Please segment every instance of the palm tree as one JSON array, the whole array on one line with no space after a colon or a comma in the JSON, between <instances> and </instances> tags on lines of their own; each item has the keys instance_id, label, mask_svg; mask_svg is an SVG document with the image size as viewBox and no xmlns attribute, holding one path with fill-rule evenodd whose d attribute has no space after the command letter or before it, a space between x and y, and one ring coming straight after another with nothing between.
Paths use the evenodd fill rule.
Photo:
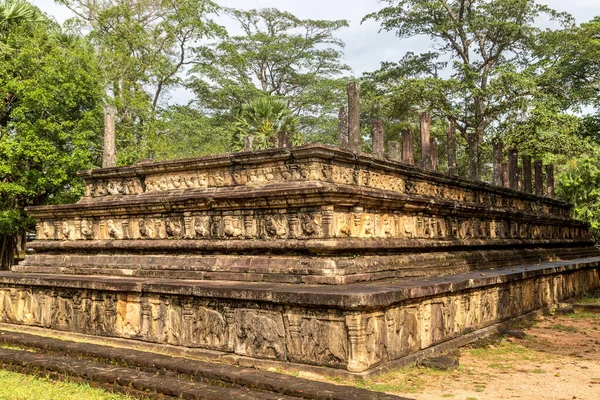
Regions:
<instances>
[{"instance_id":1,"label":"palm tree","mask_svg":"<svg viewBox=\"0 0 600 400\"><path fill-rule=\"evenodd\" d=\"M46 21L46 18L42 12L35 6L24 0L5 0L0 3L0 34L5 34L11 26L25 22L30 23L37 23Z\"/></svg>"},{"instance_id":2,"label":"palm tree","mask_svg":"<svg viewBox=\"0 0 600 400\"><path fill-rule=\"evenodd\" d=\"M293 145L297 145L301 140L297 130L298 118L291 115L291 111L287 107L285 103L273 97L268 96L261 97L243 105L239 117L236 118L235 128L236 136L236 146L239 149L243 147L244 138L249 136L253 137L253 147L258 150L272 148L276 143L278 132L286 132L290 133Z\"/></svg>"}]
</instances>

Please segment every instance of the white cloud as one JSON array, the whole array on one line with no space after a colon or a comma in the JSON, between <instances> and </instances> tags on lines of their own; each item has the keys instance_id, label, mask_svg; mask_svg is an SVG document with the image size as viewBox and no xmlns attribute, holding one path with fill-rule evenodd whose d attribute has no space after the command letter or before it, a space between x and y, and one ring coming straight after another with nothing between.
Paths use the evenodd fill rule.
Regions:
<instances>
[{"instance_id":1,"label":"white cloud","mask_svg":"<svg viewBox=\"0 0 600 400\"><path fill-rule=\"evenodd\" d=\"M52 0L28 0L34 4L47 14L51 16L60 23L73 16L71 12L66 6L57 4Z\"/></svg>"}]
</instances>

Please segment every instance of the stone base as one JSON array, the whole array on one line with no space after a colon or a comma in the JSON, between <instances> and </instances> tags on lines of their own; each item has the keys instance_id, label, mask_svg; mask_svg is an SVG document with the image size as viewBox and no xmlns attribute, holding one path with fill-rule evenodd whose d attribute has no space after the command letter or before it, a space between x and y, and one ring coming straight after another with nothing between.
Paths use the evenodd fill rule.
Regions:
<instances>
[{"instance_id":1,"label":"stone base","mask_svg":"<svg viewBox=\"0 0 600 400\"><path fill-rule=\"evenodd\" d=\"M39 241L30 245L37 251L12 268L13 272L42 274L89 275L167 279L287 283L292 284L320 284L339 285L461 273L481 269L509 267L533 263L586 258L600 255L600 251L587 240L547 240L541 241L517 239L509 240L412 240L374 239L368 240L350 239L334 240L298 240L285 242L285 254L280 254L275 243L262 241L237 241L215 242L165 240L145 241ZM204 254L207 245L213 248L221 246L223 254Z\"/></svg>"},{"instance_id":2,"label":"stone base","mask_svg":"<svg viewBox=\"0 0 600 400\"><path fill-rule=\"evenodd\" d=\"M7 273L0 273L0 322L108 337L216 351L249 358L333 368L363 375L393 367L408 356L441 346L499 323L527 314L600 287L599 257L503 269L492 269L447 276L358 285L336 286L197 281Z\"/></svg>"}]
</instances>

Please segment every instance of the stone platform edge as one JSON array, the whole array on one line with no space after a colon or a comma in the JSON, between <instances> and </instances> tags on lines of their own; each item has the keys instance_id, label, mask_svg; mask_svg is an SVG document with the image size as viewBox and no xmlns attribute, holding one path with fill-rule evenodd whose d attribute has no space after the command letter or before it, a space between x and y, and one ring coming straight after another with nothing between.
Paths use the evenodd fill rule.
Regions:
<instances>
[{"instance_id":1,"label":"stone platform edge","mask_svg":"<svg viewBox=\"0 0 600 400\"><path fill-rule=\"evenodd\" d=\"M393 370L417 364L422 359L448 354L457 349L506 330L519 322L532 320L551 311L549 309L537 310L521 316L513 318L476 330L393 361L362 372L353 372L340 369L290 362L253 358L220 351L143 342L138 340L96 336L37 327L4 323L0 323L0 331L22 333L52 338L63 341L70 341L144 352L173 357L180 357L191 360L235 366L241 368L252 368L278 374L291 374L308 379L315 378L353 380L357 382L367 382Z\"/></svg>"},{"instance_id":2,"label":"stone platform edge","mask_svg":"<svg viewBox=\"0 0 600 400\"><path fill-rule=\"evenodd\" d=\"M314 307L324 307L349 311L364 311L375 310L415 300L446 295L469 290L478 290L534 278L561 274L586 269L597 269L600 265L600 256L580 259L547 262L536 265L528 265L498 269L477 270L458 274L393 282L336 286L284 284L276 283L248 283L233 281L202 281L113 277L105 276L58 275L8 272L0 272L0 284L6 285L61 289L97 290L101 291L200 297L219 300L266 302L278 305Z\"/></svg>"},{"instance_id":3,"label":"stone platform edge","mask_svg":"<svg viewBox=\"0 0 600 400\"><path fill-rule=\"evenodd\" d=\"M111 278L0 273L0 321L13 324L42 327L56 330L140 341L158 344L215 351L226 359L250 358L257 365L266 362L291 363L342 370L341 374L367 374L401 365L409 357L434 351L447 343L467 343L475 332L547 307L562 301L600 288L600 256L582 259L547 263L495 270L482 270L460 274L379 284L348 285L341 287L253 283Z\"/></svg>"}]
</instances>

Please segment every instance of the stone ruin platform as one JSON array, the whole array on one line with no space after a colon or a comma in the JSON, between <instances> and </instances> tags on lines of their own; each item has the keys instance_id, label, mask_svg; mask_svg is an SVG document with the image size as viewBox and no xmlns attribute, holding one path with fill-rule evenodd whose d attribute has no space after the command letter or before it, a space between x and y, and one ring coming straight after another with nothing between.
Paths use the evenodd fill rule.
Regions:
<instances>
[{"instance_id":1,"label":"stone ruin platform","mask_svg":"<svg viewBox=\"0 0 600 400\"><path fill-rule=\"evenodd\" d=\"M0 274L0 322L192 349L220 361L313 370L328 374L367 376L477 338L502 322L540 310L562 300L600 287L600 254L585 223L571 219L568 203L420 169L395 162L319 144L290 149L277 149L81 172L87 186L86 195L78 204L34 207L28 210L37 220L37 240L30 245L34 252L10 272Z\"/></svg>"}]
</instances>

